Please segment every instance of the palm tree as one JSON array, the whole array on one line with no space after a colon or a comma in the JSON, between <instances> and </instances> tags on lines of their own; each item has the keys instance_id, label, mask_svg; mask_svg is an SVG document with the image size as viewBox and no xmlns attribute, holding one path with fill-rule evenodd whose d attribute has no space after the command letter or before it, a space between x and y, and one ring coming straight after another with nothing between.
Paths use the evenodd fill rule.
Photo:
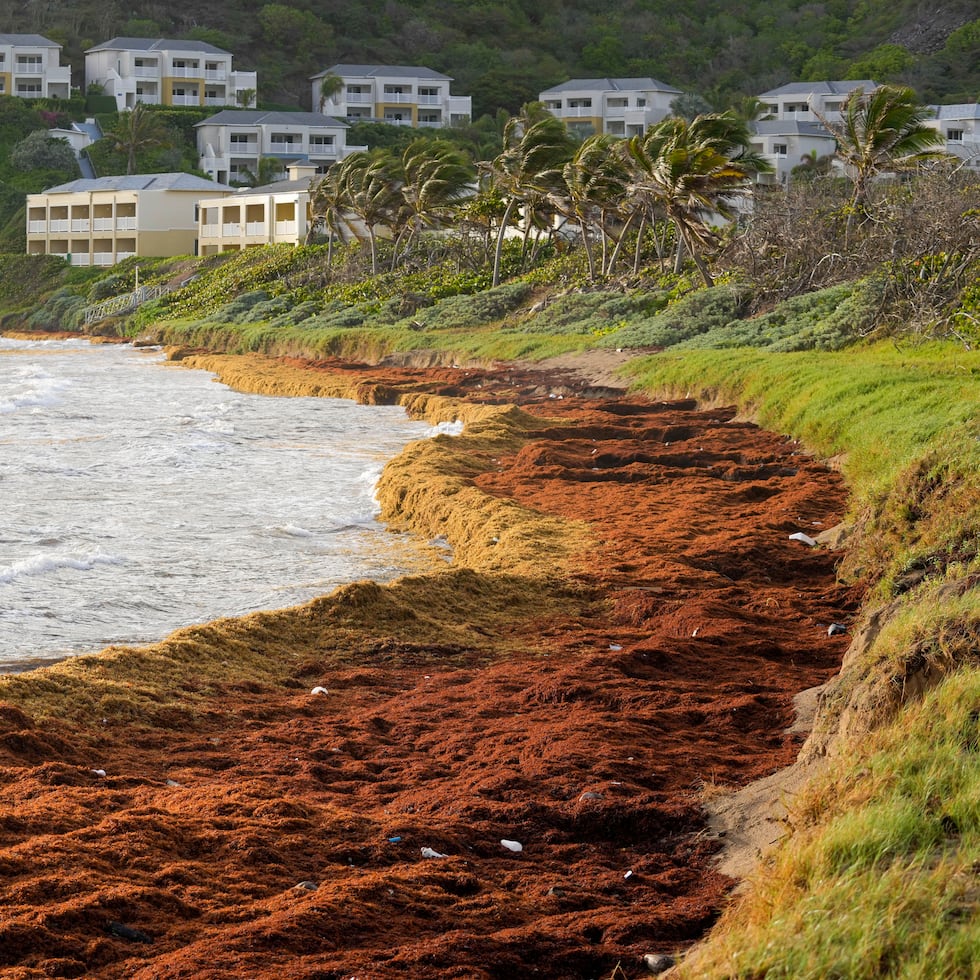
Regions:
<instances>
[{"instance_id":1,"label":"palm tree","mask_svg":"<svg viewBox=\"0 0 980 980\"><path fill-rule=\"evenodd\" d=\"M322 115L327 102L330 101L344 89L345 84L343 79L334 73L328 72L322 77L319 87L319 97L318 110Z\"/></svg>"},{"instance_id":2,"label":"palm tree","mask_svg":"<svg viewBox=\"0 0 980 980\"><path fill-rule=\"evenodd\" d=\"M317 181L310 187L310 222L306 244L311 243L317 228L321 225L325 228L328 236L327 265L332 263L334 239L339 238L343 241L354 234L346 217L349 212L342 167L339 163L334 165Z\"/></svg>"},{"instance_id":3,"label":"palm tree","mask_svg":"<svg viewBox=\"0 0 980 980\"><path fill-rule=\"evenodd\" d=\"M593 237L598 237L603 246L602 270L606 272L605 249L607 238L606 216L618 208L624 195L628 175L619 158L611 152L615 138L606 134L595 134L582 142L562 169L563 185L555 194L559 210L579 227L588 262L590 279L596 278L596 263L592 245Z\"/></svg>"},{"instance_id":4,"label":"palm tree","mask_svg":"<svg viewBox=\"0 0 980 980\"><path fill-rule=\"evenodd\" d=\"M627 160L632 172L630 197L653 218L659 215L670 221L676 229L678 241L692 257L706 285L714 285L703 254L717 246L719 237L708 221L715 215L731 219L733 198L745 191L752 174L769 168L758 155L748 151L748 130L744 121L729 113L700 115L690 122L678 117L665 119L641 136L632 137L626 145Z\"/></svg>"},{"instance_id":5,"label":"palm tree","mask_svg":"<svg viewBox=\"0 0 980 980\"><path fill-rule=\"evenodd\" d=\"M168 130L161 118L145 108L142 103L137 103L132 110L119 114L116 126L109 135L113 138L115 150L127 156L127 175L136 173L138 155L148 150L170 145L172 141Z\"/></svg>"},{"instance_id":6,"label":"palm tree","mask_svg":"<svg viewBox=\"0 0 980 980\"><path fill-rule=\"evenodd\" d=\"M855 217L867 217L872 181L879 174L910 169L921 162L947 156L940 148L944 143L942 133L924 123L931 113L928 108L917 104L911 88L884 85L867 94L859 87L852 91L841 105L841 122L831 122L814 109L815 114L837 140L836 156L842 163L853 185L847 228L852 228Z\"/></svg>"},{"instance_id":7,"label":"palm tree","mask_svg":"<svg viewBox=\"0 0 980 980\"><path fill-rule=\"evenodd\" d=\"M480 168L487 179L507 203L499 226L493 265L493 285L499 285L502 250L505 234L519 206L535 202L555 189L561 178L561 169L573 153L573 143L563 123L546 111L540 103L527 103L518 116L509 118L504 127L501 152L492 161L481 163Z\"/></svg>"},{"instance_id":8,"label":"palm tree","mask_svg":"<svg viewBox=\"0 0 980 980\"><path fill-rule=\"evenodd\" d=\"M407 145L399 160L398 173L398 191L400 199L396 221L400 228L392 260L394 264L400 242L405 248L426 228L434 227L447 219L469 193L475 174L461 152L451 144L442 140L418 139Z\"/></svg>"},{"instance_id":9,"label":"palm tree","mask_svg":"<svg viewBox=\"0 0 980 980\"><path fill-rule=\"evenodd\" d=\"M390 227L394 219L399 198L393 158L386 150L355 152L340 162L337 178L340 183L343 205L351 214L359 219L369 242L372 272L376 274L378 270L377 253L377 230L379 226Z\"/></svg>"}]
</instances>

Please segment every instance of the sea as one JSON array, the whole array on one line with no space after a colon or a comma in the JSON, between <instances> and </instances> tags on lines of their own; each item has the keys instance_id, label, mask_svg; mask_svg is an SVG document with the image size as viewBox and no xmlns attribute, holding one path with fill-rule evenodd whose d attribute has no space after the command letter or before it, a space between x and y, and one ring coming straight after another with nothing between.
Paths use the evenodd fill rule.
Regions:
<instances>
[{"instance_id":1,"label":"sea","mask_svg":"<svg viewBox=\"0 0 980 980\"><path fill-rule=\"evenodd\" d=\"M431 436L438 428L409 419L402 408L367 406L332 398L272 397L239 393L216 381L212 374L171 364L160 350L76 340L27 341L0 337L0 673L18 672L113 645L156 642L178 627L261 610L296 605L357 579L388 581L431 564L431 550L409 536L392 533L379 522L374 489L384 463L411 441Z\"/></svg>"}]
</instances>

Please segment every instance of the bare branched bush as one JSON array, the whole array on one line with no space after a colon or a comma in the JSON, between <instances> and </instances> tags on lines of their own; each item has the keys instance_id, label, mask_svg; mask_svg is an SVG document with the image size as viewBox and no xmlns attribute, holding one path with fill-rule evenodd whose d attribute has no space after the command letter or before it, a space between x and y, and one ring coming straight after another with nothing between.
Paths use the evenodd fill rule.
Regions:
<instances>
[{"instance_id":1,"label":"bare branched bush","mask_svg":"<svg viewBox=\"0 0 980 980\"><path fill-rule=\"evenodd\" d=\"M762 311L787 298L824 287L871 276L878 280L882 297L881 324L887 332L942 332L942 325L963 290L975 279L980 253L980 179L967 171L935 168L897 179L881 180L873 188L875 200L864 221L847 236L849 188L846 181L830 176L792 183L787 190L756 194L754 211L743 220L738 234L731 238L724 260L756 283L755 311Z\"/></svg>"}]
</instances>

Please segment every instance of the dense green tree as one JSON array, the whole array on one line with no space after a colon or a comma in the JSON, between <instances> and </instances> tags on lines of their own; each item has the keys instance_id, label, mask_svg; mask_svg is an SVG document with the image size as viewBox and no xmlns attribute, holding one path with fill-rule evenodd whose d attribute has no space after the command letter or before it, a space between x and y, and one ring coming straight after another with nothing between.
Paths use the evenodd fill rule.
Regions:
<instances>
[{"instance_id":1,"label":"dense green tree","mask_svg":"<svg viewBox=\"0 0 980 980\"><path fill-rule=\"evenodd\" d=\"M46 130L37 130L13 146L10 151L9 162L12 167L21 171L42 170L59 171L64 173L68 179L79 175L79 168L74 151L65 139L52 138Z\"/></svg>"}]
</instances>

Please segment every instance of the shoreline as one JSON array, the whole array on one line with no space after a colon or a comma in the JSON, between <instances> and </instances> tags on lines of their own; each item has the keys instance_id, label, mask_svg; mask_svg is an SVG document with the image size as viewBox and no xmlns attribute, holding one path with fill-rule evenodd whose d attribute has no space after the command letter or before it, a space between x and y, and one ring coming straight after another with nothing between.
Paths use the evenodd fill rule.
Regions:
<instances>
[{"instance_id":1,"label":"shoreline","mask_svg":"<svg viewBox=\"0 0 980 980\"><path fill-rule=\"evenodd\" d=\"M363 876L323 868L309 902L352 902L354 878L392 879L408 903L400 913L362 898L358 920L399 923L418 900L441 926L414 943L404 933L393 962L366 938L354 950L337 936L333 951L301 944L249 960L234 936L254 935L243 919L213 929L207 944L221 949L252 976L274 976L285 962L310 968L337 957L378 977L428 975L425 964L500 964L516 953L506 936L574 976L696 940L715 916L729 885L712 865L718 842L705 838L699 816L704 794L783 767L795 756L801 737L783 733L792 720L792 692L805 673L826 681L838 669L846 640L818 639L819 617L856 609L857 598L833 585L832 559L789 548L787 529L836 499L837 517L845 499L839 479L783 441L720 410L703 413L704 430L695 430L690 403L679 407L621 395L615 398L579 398L572 374L521 369L349 367L181 352L188 364L250 379L267 393L330 393L345 385L357 398L392 403L429 419L452 411L467 420L467 442L404 454L385 470L384 519L447 533L458 563L437 576L390 585L360 583L296 609L183 629L160 645L106 652L99 663L59 673L89 692L91 712L80 711L78 697L65 721L84 724L74 758L108 740L119 748L97 717L137 733L128 774L106 775L118 794L176 724L182 730L176 741L201 764L170 782L233 793L202 760L217 753L231 760L230 771L251 780L252 759L205 746L231 726L249 746L249 725L321 745L286 780L290 818L323 830L333 810L360 799L377 825L354 849ZM81 959L90 976L141 976L139 969L202 968L204 950L183 928L164 928L163 893L136 924L167 948ZM5 732L6 767L55 764L41 745L49 737L71 743L59 717L14 719L22 728ZM299 913L287 871L265 869L263 897L252 902L256 930L261 920ZM389 834L447 854L447 863L394 860L378 841L385 814L401 813L410 834ZM762 524L753 535L738 524L704 532L716 491L741 493L740 512L758 510ZM179 687L193 663L199 688L172 699L146 687L141 673L155 669ZM819 588L785 590L773 577L822 566ZM708 728L707 759L692 768L682 733ZM517 832L528 838L520 865L491 844ZM701 657L713 658L716 685L729 688L724 708L701 677ZM246 832L244 818L225 831L232 839L270 834L269 818ZM286 849L296 873L315 864L297 843ZM462 927L471 951L464 953L439 937ZM821 493L787 499L810 479L823 480ZM226 916L231 893L209 904L209 918ZM311 696L313 688L340 689L336 716L329 695ZM33 732L34 760L14 747ZM642 507L665 510L651 531ZM440 918L446 895L460 926ZM796 661L813 647L816 663L805 671ZM405 739L426 749L418 759L406 755ZM666 508L666 483L685 501ZM732 660L732 680L721 682L721 659ZM152 781L155 799L179 794ZM87 893L91 910L104 897L93 885ZM112 703L90 692L107 683ZM344 758L335 777L319 770ZM18 700L15 712L46 698ZM774 622L773 609L794 621Z\"/></svg>"}]
</instances>

